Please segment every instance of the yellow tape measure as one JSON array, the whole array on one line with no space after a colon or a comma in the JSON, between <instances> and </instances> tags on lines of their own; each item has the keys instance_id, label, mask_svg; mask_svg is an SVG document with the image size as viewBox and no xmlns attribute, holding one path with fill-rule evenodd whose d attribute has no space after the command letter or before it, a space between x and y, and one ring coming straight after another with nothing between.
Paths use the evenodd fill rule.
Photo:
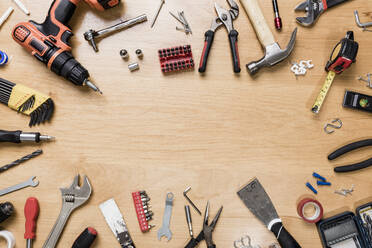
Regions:
<instances>
[{"instance_id":1,"label":"yellow tape measure","mask_svg":"<svg viewBox=\"0 0 372 248\"><path fill-rule=\"evenodd\" d=\"M333 82L336 75L337 74L333 71L329 71L324 84L314 104L312 108L312 112L317 113L315 114L319 113L320 110L323 103L330 88Z\"/></svg>"}]
</instances>

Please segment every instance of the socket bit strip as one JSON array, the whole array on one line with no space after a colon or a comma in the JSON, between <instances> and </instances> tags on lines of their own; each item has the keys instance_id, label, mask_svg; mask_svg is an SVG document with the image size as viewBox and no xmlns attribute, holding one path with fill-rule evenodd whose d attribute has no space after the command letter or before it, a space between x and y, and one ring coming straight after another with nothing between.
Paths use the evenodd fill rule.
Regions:
<instances>
[{"instance_id":1,"label":"socket bit strip","mask_svg":"<svg viewBox=\"0 0 372 248\"><path fill-rule=\"evenodd\" d=\"M143 233L147 232L152 228L156 226L154 225L149 225L149 221L152 220L153 212L149 210L150 206L148 202L150 201L150 199L147 194L146 191L139 191L137 192L133 192L132 195L133 200L140 228Z\"/></svg>"}]
</instances>

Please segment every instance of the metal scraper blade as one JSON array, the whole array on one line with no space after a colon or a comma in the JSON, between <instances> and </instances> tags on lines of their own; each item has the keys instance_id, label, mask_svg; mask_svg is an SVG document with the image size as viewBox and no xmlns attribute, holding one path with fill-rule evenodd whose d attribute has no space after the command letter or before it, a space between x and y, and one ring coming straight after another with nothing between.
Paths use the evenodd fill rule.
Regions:
<instances>
[{"instance_id":1,"label":"metal scraper blade","mask_svg":"<svg viewBox=\"0 0 372 248\"><path fill-rule=\"evenodd\" d=\"M272 220L279 218L277 213L269 197L257 178L254 178L246 185L241 188L237 193L240 198L246 206L259 220L263 222L267 228L269 224Z\"/></svg>"}]
</instances>

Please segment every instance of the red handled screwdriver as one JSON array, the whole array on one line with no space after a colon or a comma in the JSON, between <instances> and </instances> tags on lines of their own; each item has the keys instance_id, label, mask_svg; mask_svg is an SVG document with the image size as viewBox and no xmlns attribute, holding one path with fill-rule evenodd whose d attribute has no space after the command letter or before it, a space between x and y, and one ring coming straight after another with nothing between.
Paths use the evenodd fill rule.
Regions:
<instances>
[{"instance_id":1,"label":"red handled screwdriver","mask_svg":"<svg viewBox=\"0 0 372 248\"><path fill-rule=\"evenodd\" d=\"M25 225L25 232L24 237L26 240L26 247L28 248L32 248L33 246L33 240L34 240L36 236L35 232L36 230L36 220L39 214L39 204L37 199L33 197L31 197L27 199L24 209L24 212L26 220Z\"/></svg>"}]
</instances>

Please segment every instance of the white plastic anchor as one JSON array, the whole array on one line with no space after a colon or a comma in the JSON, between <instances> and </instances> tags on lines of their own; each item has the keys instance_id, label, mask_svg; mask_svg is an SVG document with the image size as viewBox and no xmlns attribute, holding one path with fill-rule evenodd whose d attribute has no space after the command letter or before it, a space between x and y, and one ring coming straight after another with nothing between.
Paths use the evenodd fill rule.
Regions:
<instances>
[{"instance_id":1,"label":"white plastic anchor","mask_svg":"<svg viewBox=\"0 0 372 248\"><path fill-rule=\"evenodd\" d=\"M15 242L16 244L15 238L11 232L5 230L1 230L3 231L0 231L0 237L4 238L7 242L7 248L11 248L15 247Z\"/></svg>"},{"instance_id":2,"label":"white plastic anchor","mask_svg":"<svg viewBox=\"0 0 372 248\"><path fill-rule=\"evenodd\" d=\"M307 73L307 69L310 69L314 67L313 63L312 65L312 60L302 60L298 63L293 63L292 68L291 66L291 71L297 76L301 75L305 75Z\"/></svg>"},{"instance_id":3,"label":"white plastic anchor","mask_svg":"<svg viewBox=\"0 0 372 248\"><path fill-rule=\"evenodd\" d=\"M0 27L1 27L3 23L7 20L14 10L12 7L9 7L0 18Z\"/></svg>"}]
</instances>

